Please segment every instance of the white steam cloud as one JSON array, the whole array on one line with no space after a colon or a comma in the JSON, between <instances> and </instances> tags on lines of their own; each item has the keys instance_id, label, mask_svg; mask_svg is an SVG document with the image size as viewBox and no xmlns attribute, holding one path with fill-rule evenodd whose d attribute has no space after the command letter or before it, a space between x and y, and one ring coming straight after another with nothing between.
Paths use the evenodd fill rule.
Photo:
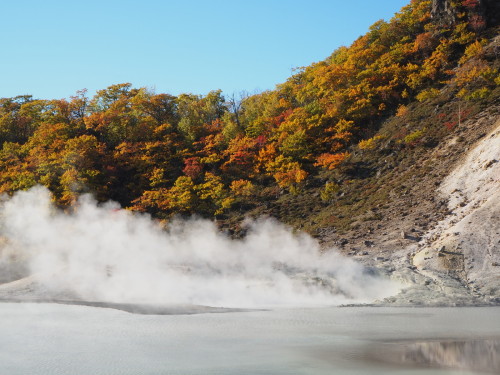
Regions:
<instances>
[{"instance_id":1,"label":"white steam cloud","mask_svg":"<svg viewBox=\"0 0 500 375\"><path fill-rule=\"evenodd\" d=\"M2 202L0 209L0 234L3 244L0 250L0 260L6 270L6 262L25 262L31 276L48 297L58 295L64 291L84 300L132 303L189 304L228 307L314 306L358 302L368 302L397 293L398 286L389 281L365 272L362 266L332 250L321 254L318 243L306 234L294 234L286 227L270 219L250 222L247 236L241 240L230 239L219 231L211 221L198 219L173 222L166 231L147 215L135 214L122 209L115 203L98 204L89 196L82 197L73 213L65 213L52 206L49 193L45 188L36 187L27 192L19 192Z\"/></svg>"}]
</instances>

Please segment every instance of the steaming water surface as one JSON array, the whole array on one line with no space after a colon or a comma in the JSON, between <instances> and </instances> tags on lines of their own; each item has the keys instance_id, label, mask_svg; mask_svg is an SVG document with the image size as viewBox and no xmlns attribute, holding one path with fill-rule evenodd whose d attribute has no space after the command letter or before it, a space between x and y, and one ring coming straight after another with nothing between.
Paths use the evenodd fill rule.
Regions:
<instances>
[{"instance_id":1,"label":"steaming water surface","mask_svg":"<svg viewBox=\"0 0 500 375\"><path fill-rule=\"evenodd\" d=\"M248 232L244 239L235 240L223 234L212 221L198 219L172 220L166 230L147 215L141 215L120 209L116 203L97 204L90 196L82 197L70 212L63 212L52 205L49 190L36 186L29 191L16 193L12 198L0 197L0 277L5 284L0 286L0 298L74 299L120 303L187 304L238 308L272 306L317 306L367 302L393 295L399 291L400 285L370 272L351 259L346 258L333 249L321 253L318 241L303 233L295 233L289 228L270 219L263 219L246 223ZM6 273L13 277L3 277Z\"/></svg>"},{"instance_id":2,"label":"steaming water surface","mask_svg":"<svg viewBox=\"0 0 500 375\"><path fill-rule=\"evenodd\" d=\"M339 308L283 309L263 311L186 315L137 315L111 309L51 304L0 303L0 373L13 375L22 374L132 374L136 375L149 374L358 374L478 374L483 372L498 373L499 368L500 308L369 308L363 307ZM458 371L452 368L475 368L477 371Z\"/></svg>"}]
</instances>

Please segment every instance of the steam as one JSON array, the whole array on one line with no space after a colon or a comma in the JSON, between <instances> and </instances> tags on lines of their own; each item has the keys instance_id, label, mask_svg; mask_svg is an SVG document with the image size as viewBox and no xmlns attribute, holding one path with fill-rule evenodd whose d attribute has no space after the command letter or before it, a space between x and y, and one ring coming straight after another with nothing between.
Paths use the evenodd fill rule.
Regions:
<instances>
[{"instance_id":1,"label":"steam","mask_svg":"<svg viewBox=\"0 0 500 375\"><path fill-rule=\"evenodd\" d=\"M321 254L318 243L308 235L292 233L288 228L270 219L248 222L248 235L243 240L234 240L221 233L211 221L198 219L172 221L166 231L149 217L123 210L114 202L99 205L89 196L82 197L73 213L65 213L52 206L49 192L45 188L37 187L27 192L18 192L12 198L4 199L0 209L0 234L4 239L2 254L13 253L16 259L27 262L31 275L49 296L68 290L78 298L96 301L138 303L179 304L193 304L229 307L248 307L332 305L353 302L368 302L396 293L397 287L393 283L369 274L358 264L332 250Z\"/></svg>"}]
</instances>

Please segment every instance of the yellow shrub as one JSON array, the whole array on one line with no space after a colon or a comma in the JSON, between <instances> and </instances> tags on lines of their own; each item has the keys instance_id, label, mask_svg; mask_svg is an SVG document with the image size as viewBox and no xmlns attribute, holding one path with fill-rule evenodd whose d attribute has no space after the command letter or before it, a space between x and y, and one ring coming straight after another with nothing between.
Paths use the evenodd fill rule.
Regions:
<instances>
[{"instance_id":1,"label":"yellow shrub","mask_svg":"<svg viewBox=\"0 0 500 375\"><path fill-rule=\"evenodd\" d=\"M358 144L359 149L364 150L374 149L376 147L377 143L377 141L383 139L384 137L380 135L378 135L369 139L360 141Z\"/></svg>"},{"instance_id":2,"label":"yellow shrub","mask_svg":"<svg viewBox=\"0 0 500 375\"><path fill-rule=\"evenodd\" d=\"M337 183L333 182L327 182L325 185L324 189L320 192L320 196L322 200L322 201L327 202L332 200L337 192L340 190L340 186Z\"/></svg>"},{"instance_id":3,"label":"yellow shrub","mask_svg":"<svg viewBox=\"0 0 500 375\"><path fill-rule=\"evenodd\" d=\"M483 52L483 47L484 41L480 42L476 40L475 42L466 47L465 51L462 57L460 59L458 63L463 64L473 57L480 56Z\"/></svg>"},{"instance_id":4,"label":"yellow shrub","mask_svg":"<svg viewBox=\"0 0 500 375\"><path fill-rule=\"evenodd\" d=\"M408 135L404 138L404 143L409 144L413 144L421 138L425 133L426 129L424 128L425 129L418 130Z\"/></svg>"},{"instance_id":5,"label":"yellow shrub","mask_svg":"<svg viewBox=\"0 0 500 375\"><path fill-rule=\"evenodd\" d=\"M467 95L465 97L466 100L478 100L486 98L486 97L490 94L491 90L485 87L478 89L473 91Z\"/></svg>"},{"instance_id":6,"label":"yellow shrub","mask_svg":"<svg viewBox=\"0 0 500 375\"><path fill-rule=\"evenodd\" d=\"M416 97L417 100L421 102L434 98L439 95L439 90L434 88L430 88L430 89L423 90L423 91L419 93Z\"/></svg>"}]
</instances>

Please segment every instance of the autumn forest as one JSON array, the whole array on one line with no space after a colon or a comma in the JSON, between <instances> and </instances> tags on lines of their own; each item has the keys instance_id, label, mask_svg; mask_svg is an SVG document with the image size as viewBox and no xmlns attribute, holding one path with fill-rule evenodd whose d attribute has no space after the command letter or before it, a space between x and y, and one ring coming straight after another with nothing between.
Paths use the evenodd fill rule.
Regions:
<instances>
[{"instance_id":1,"label":"autumn forest","mask_svg":"<svg viewBox=\"0 0 500 375\"><path fill-rule=\"evenodd\" d=\"M176 96L135 87L129 83L117 84L99 91L91 98L83 89L67 100L36 99L28 95L0 99L0 193L11 193L40 184L48 187L61 207L71 206L81 194L92 193L98 201L114 200L131 210L149 213L160 219L167 219L176 214L222 217L231 210L246 211L266 200L285 194L300 195L309 184L317 184L321 199L328 202L341 187L342 183L334 172L342 167L356 150L375 149L388 139L377 133L381 121L391 116L404 116L410 103L431 100L446 85L453 87L453 97L465 103L487 98L500 83L498 67L485 55L483 49L489 38L488 16L483 13L477 0L453 1L453 21L431 13L432 1L413 0L388 22L379 21L349 47L341 47L324 60L296 70L292 76L273 90L251 95L243 94L227 96L217 89L205 95L183 94ZM403 147L414 147L425 130L421 129L392 140Z\"/></svg>"}]
</instances>

